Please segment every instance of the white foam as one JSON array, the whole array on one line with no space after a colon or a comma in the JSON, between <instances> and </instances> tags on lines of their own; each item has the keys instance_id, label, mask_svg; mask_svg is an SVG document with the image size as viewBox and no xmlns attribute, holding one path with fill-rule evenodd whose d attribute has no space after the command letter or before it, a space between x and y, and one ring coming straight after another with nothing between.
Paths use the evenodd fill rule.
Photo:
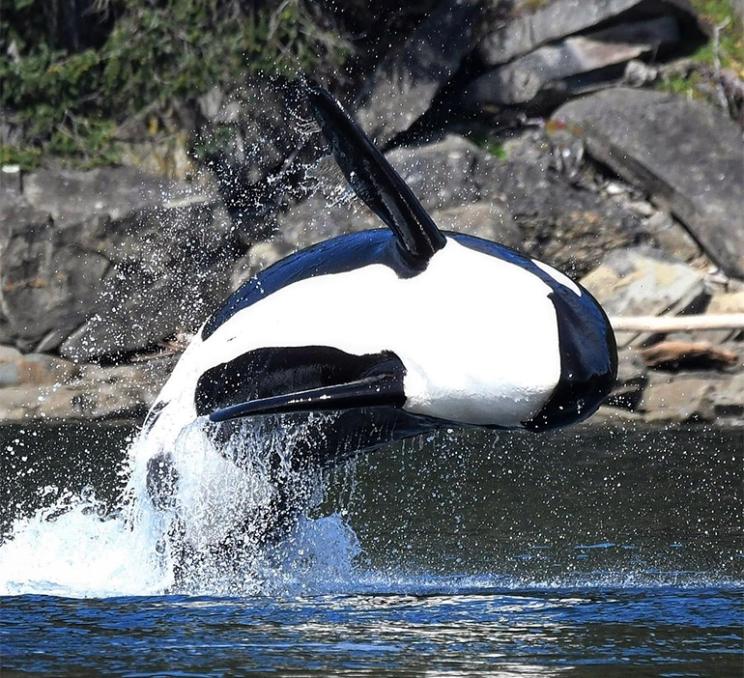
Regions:
<instances>
[{"instance_id":1,"label":"white foam","mask_svg":"<svg viewBox=\"0 0 744 678\"><path fill-rule=\"evenodd\" d=\"M76 597L97 597L161 594L174 591L174 561L165 538L174 515L155 510L146 491L146 467L154 441L145 436L134 442L129 453L129 479L117 514L101 518L102 504L93 497L64 495L54 505L15 522L10 539L0 546L0 595L43 594ZM180 480L175 499L188 539L198 552L215 543L232 527L243 524L252 507L266 503L272 491L265 462L267 449L290 455L293 442L308 434L303 427L290 431L269 432L259 428L244 430L218 453L203 422L198 422L180 435L173 456ZM325 590L350 577L359 548L355 534L339 515L313 519L303 516L285 544L272 550L248 550L240 563L221 561L219 555L203 560L188 581L187 593L210 594L252 594L277 591ZM241 469L225 458L224 454L241 454ZM308 423L308 427L320 425L321 417Z\"/></svg>"}]
</instances>

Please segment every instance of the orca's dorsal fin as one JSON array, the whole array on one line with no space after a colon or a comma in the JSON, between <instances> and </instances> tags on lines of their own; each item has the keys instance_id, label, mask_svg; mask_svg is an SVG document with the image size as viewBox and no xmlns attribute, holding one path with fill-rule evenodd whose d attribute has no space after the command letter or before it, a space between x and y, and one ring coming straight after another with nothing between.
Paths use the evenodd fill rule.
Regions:
<instances>
[{"instance_id":1,"label":"orca's dorsal fin","mask_svg":"<svg viewBox=\"0 0 744 678\"><path fill-rule=\"evenodd\" d=\"M352 408L377 407L383 406L401 407L405 401L405 397L399 376L395 374L387 374L383 373L362 378L344 383L252 400L216 409L209 413L209 419L215 423L250 416L296 412L344 410Z\"/></svg>"},{"instance_id":2,"label":"orca's dorsal fin","mask_svg":"<svg viewBox=\"0 0 744 678\"><path fill-rule=\"evenodd\" d=\"M382 221L393 230L402 250L414 264L423 268L434 253L443 248L446 242L445 238L408 186L362 130L332 95L315 83L305 81L304 86L310 107L328 143L339 166L353 190Z\"/></svg>"}]
</instances>

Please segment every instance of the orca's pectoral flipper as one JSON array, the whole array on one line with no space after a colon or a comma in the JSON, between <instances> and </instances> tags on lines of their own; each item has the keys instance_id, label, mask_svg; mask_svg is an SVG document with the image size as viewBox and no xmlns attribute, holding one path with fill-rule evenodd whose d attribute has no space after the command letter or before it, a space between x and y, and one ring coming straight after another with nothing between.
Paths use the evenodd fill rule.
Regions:
<instances>
[{"instance_id":1,"label":"orca's pectoral flipper","mask_svg":"<svg viewBox=\"0 0 744 678\"><path fill-rule=\"evenodd\" d=\"M404 386L405 367L397 356L389 350L374 354L354 355L329 346L301 346L256 349L213 367L203 373L198 380L195 395L195 408L199 416L208 415L212 421L222 421L245 416L291 412L330 410L385 406L400 407L405 403Z\"/></svg>"},{"instance_id":2,"label":"orca's pectoral flipper","mask_svg":"<svg viewBox=\"0 0 744 678\"><path fill-rule=\"evenodd\" d=\"M316 388L287 394L252 400L218 409L209 414L209 419L214 422L220 422L242 417L295 412L345 410L355 408L387 406L400 407L405 403L405 399L399 374L378 374L346 383Z\"/></svg>"},{"instance_id":3,"label":"orca's pectoral flipper","mask_svg":"<svg viewBox=\"0 0 744 678\"><path fill-rule=\"evenodd\" d=\"M411 190L367 136L332 95L315 83L305 82L306 95L312 111L345 177L357 195L393 230L402 249L414 265L423 268L434 253L444 247L446 240Z\"/></svg>"}]
</instances>

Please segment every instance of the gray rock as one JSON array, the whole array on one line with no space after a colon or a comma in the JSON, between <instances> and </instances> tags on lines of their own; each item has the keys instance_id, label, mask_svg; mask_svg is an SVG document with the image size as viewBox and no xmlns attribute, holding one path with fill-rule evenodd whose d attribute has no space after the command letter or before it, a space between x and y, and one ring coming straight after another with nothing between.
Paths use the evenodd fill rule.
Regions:
<instances>
[{"instance_id":1,"label":"gray rock","mask_svg":"<svg viewBox=\"0 0 744 678\"><path fill-rule=\"evenodd\" d=\"M712 422L716 416L714 408L714 394L722 388L726 389L732 375L709 373L701 374L696 372L680 373L674 375L652 371L649 375L649 381L638 409L643 412L646 421L657 423L668 422Z\"/></svg>"},{"instance_id":2,"label":"gray rock","mask_svg":"<svg viewBox=\"0 0 744 678\"><path fill-rule=\"evenodd\" d=\"M497 106L525 104L534 100L546 85L555 86L556 81L623 63L655 50L663 44L676 42L680 36L676 20L668 16L647 21L621 24L579 36L571 37L557 43L544 46L522 57L488 72L469 85L464 95L463 105L465 109L477 112L485 106ZM609 80L617 77L608 73Z\"/></svg>"},{"instance_id":3,"label":"gray rock","mask_svg":"<svg viewBox=\"0 0 744 678\"><path fill-rule=\"evenodd\" d=\"M680 260L689 262L701 255L702 251L695 241L679 222L666 211L656 211L643 221L643 228L650 236L660 249Z\"/></svg>"},{"instance_id":4,"label":"gray rock","mask_svg":"<svg viewBox=\"0 0 744 678\"><path fill-rule=\"evenodd\" d=\"M636 248L611 252L596 269L583 278L581 282L602 305L608 314L621 316L675 314L690 310L701 310L708 298L703 276L685 264L654 251ZM617 332L616 337L620 347L641 340L641 334L629 332Z\"/></svg>"},{"instance_id":5,"label":"gray rock","mask_svg":"<svg viewBox=\"0 0 744 678\"><path fill-rule=\"evenodd\" d=\"M647 371L641 357L633 350L626 350L619 353L617 380L612 391L606 402L610 406L631 410L635 410L640 402L648 380Z\"/></svg>"},{"instance_id":6,"label":"gray rock","mask_svg":"<svg viewBox=\"0 0 744 678\"><path fill-rule=\"evenodd\" d=\"M365 87L361 97L362 103L355 114L361 125L379 146L384 146L398 134L405 131L428 110L437 93L455 73L464 58L474 47L481 11L482 0L444 0L422 22L404 44L384 57Z\"/></svg>"},{"instance_id":7,"label":"gray rock","mask_svg":"<svg viewBox=\"0 0 744 678\"><path fill-rule=\"evenodd\" d=\"M181 330L196 327L228 291L232 264L242 251L226 215L213 202L189 193L188 185L172 186L158 180L115 167L87 172L62 171L56 178L51 170L35 174L24 186L24 199L0 204L0 299L2 339L26 350L53 350L61 345L64 357L86 360L144 349Z\"/></svg>"},{"instance_id":8,"label":"gray rock","mask_svg":"<svg viewBox=\"0 0 744 678\"><path fill-rule=\"evenodd\" d=\"M467 234L498 242L513 248L518 248L521 244L521 234L511 215L504 207L492 202L480 201L477 202L432 212L432 217L439 228Z\"/></svg>"},{"instance_id":9,"label":"gray rock","mask_svg":"<svg viewBox=\"0 0 744 678\"><path fill-rule=\"evenodd\" d=\"M744 212L741 199L741 188L744 184L744 146L739 128L722 113L702 103L666 93L618 88L565 104L552 116L557 123L566 125L584 140L589 153L650 195L657 204L668 209L682 221L709 257L729 275L744 278Z\"/></svg>"},{"instance_id":10,"label":"gray rock","mask_svg":"<svg viewBox=\"0 0 744 678\"><path fill-rule=\"evenodd\" d=\"M130 167L107 167L87 171L58 169L45 169L28 174L23 180L23 196L27 203L38 211L49 214L59 228L96 216L117 220L132 212L133 208L144 208L150 206L161 206L167 199L177 199L189 194L187 188L153 175L143 174L140 170Z\"/></svg>"},{"instance_id":11,"label":"gray rock","mask_svg":"<svg viewBox=\"0 0 744 678\"><path fill-rule=\"evenodd\" d=\"M687 2L676 0L658 1L650 0L555 0L544 4L534 12L521 15L494 28L481 42L478 49L481 59L488 65L504 64L543 45L601 24L605 25L616 18L621 21L671 14L685 19L685 23L696 24L695 13Z\"/></svg>"},{"instance_id":12,"label":"gray rock","mask_svg":"<svg viewBox=\"0 0 744 678\"><path fill-rule=\"evenodd\" d=\"M0 346L0 388L25 385L30 386L61 383L68 381L79 374L79 367L72 363L54 356L40 354L23 354L15 348L7 346Z\"/></svg>"},{"instance_id":13,"label":"gray rock","mask_svg":"<svg viewBox=\"0 0 744 678\"><path fill-rule=\"evenodd\" d=\"M617 248L629 246L638 241L642 231L639 218L622 205L603 199L594 192L574 183L566 176L553 171L544 163L525 162L519 159L500 160L482 153L472 172L478 190L479 199L503 205L512 216L520 231L519 250L559 268L571 276L578 278L594 268L601 253Z\"/></svg>"},{"instance_id":14,"label":"gray rock","mask_svg":"<svg viewBox=\"0 0 744 678\"><path fill-rule=\"evenodd\" d=\"M0 253L0 290L2 307L16 343L25 350L31 349L46 335L55 330L63 336L70 332L98 307L100 283L110 267L110 262L102 252L87 250L80 246L80 228L56 229L52 222L18 225L8 236Z\"/></svg>"},{"instance_id":15,"label":"gray rock","mask_svg":"<svg viewBox=\"0 0 744 678\"><path fill-rule=\"evenodd\" d=\"M199 204L181 208L150 210L134 215L119 225L127 236L114 260L114 264L95 288L95 312L91 315L89 307L85 321L60 345L60 355L78 361L87 361L106 356L115 356L151 347L166 338L182 332L194 331L229 293L232 265L241 252L236 243L229 235L228 219L221 209L213 204Z\"/></svg>"},{"instance_id":16,"label":"gray rock","mask_svg":"<svg viewBox=\"0 0 744 678\"><path fill-rule=\"evenodd\" d=\"M712 405L713 411L716 416L725 418L732 417L740 418L744 417L744 373L739 373L733 375L728 379L720 383L716 383L709 396Z\"/></svg>"},{"instance_id":17,"label":"gray rock","mask_svg":"<svg viewBox=\"0 0 744 678\"><path fill-rule=\"evenodd\" d=\"M397 149L388 153L387 157L411 188L427 210L431 212L448 209L479 200L480 190L473 173L478 158L484 155L481 150L461 137L452 135L437 143L418 147ZM308 199L294 206L278 218L277 237L270 240L275 253L286 253L341 234L372 228L380 228L385 226L360 200L356 199L338 173L326 166L319 171L319 190Z\"/></svg>"},{"instance_id":18,"label":"gray rock","mask_svg":"<svg viewBox=\"0 0 744 678\"><path fill-rule=\"evenodd\" d=\"M544 44L581 31L608 20L638 4L638 0L557 0L547 4L534 12L520 16L491 31L481 42L478 49L480 56L485 63L491 65L503 64Z\"/></svg>"},{"instance_id":19,"label":"gray rock","mask_svg":"<svg viewBox=\"0 0 744 678\"><path fill-rule=\"evenodd\" d=\"M387 154L387 158L408 184L427 210L442 210L479 200L482 191L475 170L478 163L489 157L484 151L462 137L450 134L440 142L416 147L399 148Z\"/></svg>"},{"instance_id":20,"label":"gray rock","mask_svg":"<svg viewBox=\"0 0 744 678\"><path fill-rule=\"evenodd\" d=\"M149 408L173 367L175 357L167 357L142 363L112 367L85 366L79 372L78 376L52 385L25 384L0 389L0 422L27 422L31 420L79 420L88 421L96 419L127 418L141 419Z\"/></svg>"}]
</instances>

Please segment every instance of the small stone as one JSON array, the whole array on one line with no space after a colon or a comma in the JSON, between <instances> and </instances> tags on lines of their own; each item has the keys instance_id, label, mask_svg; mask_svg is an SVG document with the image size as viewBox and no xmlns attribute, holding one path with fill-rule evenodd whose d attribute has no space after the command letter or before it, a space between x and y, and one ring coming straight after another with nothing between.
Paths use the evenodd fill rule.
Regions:
<instances>
[{"instance_id":1,"label":"small stone","mask_svg":"<svg viewBox=\"0 0 744 678\"><path fill-rule=\"evenodd\" d=\"M627 187L624 186L616 182L609 182L605 187L605 191L608 195L613 196L620 195L627 192Z\"/></svg>"},{"instance_id":2,"label":"small stone","mask_svg":"<svg viewBox=\"0 0 744 678\"><path fill-rule=\"evenodd\" d=\"M648 202L643 200L636 201L631 201L627 203L627 207L632 211L640 216L645 217L650 217L656 213L656 208Z\"/></svg>"}]
</instances>

